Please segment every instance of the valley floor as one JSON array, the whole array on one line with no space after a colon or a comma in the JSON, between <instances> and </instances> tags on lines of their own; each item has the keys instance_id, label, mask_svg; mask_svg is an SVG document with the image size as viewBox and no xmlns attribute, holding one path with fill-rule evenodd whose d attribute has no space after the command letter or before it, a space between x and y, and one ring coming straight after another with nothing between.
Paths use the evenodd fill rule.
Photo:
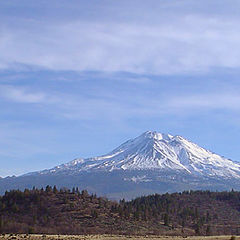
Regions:
<instances>
[{"instance_id":1,"label":"valley floor","mask_svg":"<svg viewBox=\"0 0 240 240\"><path fill-rule=\"evenodd\" d=\"M2 240L6 239L11 240L9 239L16 240L43 240L41 239L50 240L102 240L130 240L128 239L135 240L147 239L150 240L181 240L185 239L192 240L232 240L232 239L236 240L240 240L240 236L236 237L228 236L193 236L189 237L173 236L133 236L111 235L89 235L85 236L81 235L39 235L31 234L33 235L19 234L6 234L4 235L0 235L0 239Z\"/></svg>"}]
</instances>

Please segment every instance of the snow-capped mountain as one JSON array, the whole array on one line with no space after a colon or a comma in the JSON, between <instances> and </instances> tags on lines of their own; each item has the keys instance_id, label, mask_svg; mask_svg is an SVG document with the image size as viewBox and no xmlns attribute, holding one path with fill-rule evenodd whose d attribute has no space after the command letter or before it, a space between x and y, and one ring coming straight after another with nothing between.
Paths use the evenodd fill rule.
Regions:
<instances>
[{"instance_id":1,"label":"snow-capped mountain","mask_svg":"<svg viewBox=\"0 0 240 240\"><path fill-rule=\"evenodd\" d=\"M232 190L230 189L240 190L240 163L234 162L204 149L180 136L175 136L148 131L136 138L126 142L108 154L98 157L83 159L76 159L66 164L63 164L48 170L30 173L17 177L0 178L0 194L10 189L22 189L36 187L46 187L46 185L55 185L58 187L66 187L71 188L76 186L80 189L86 189L91 192L117 199L124 198L129 199L146 194L173 192L187 190Z\"/></svg>"},{"instance_id":2,"label":"snow-capped mountain","mask_svg":"<svg viewBox=\"0 0 240 240\"><path fill-rule=\"evenodd\" d=\"M66 164L61 165L49 170L41 171L40 174L58 173L65 172L74 173L86 171L103 171L126 170L153 170L183 172L191 175L202 176L232 178L240 178L240 164L227 159L202 148L180 136L175 136L148 131L136 138L128 141L123 144L108 154L99 157L84 159L76 159Z\"/></svg>"}]
</instances>

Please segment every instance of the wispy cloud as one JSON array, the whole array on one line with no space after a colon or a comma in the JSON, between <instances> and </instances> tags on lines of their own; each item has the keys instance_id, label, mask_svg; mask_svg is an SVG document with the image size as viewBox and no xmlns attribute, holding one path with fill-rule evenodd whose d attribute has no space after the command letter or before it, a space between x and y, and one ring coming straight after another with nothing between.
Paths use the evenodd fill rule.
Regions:
<instances>
[{"instance_id":1,"label":"wispy cloud","mask_svg":"<svg viewBox=\"0 0 240 240\"><path fill-rule=\"evenodd\" d=\"M189 109L198 111L201 110L205 110L207 111L217 109L235 111L239 111L240 107L240 98L239 94L234 93L232 94L221 92L217 94L214 92L215 93L205 94L199 94L187 96L177 97L173 98L168 104L168 106L173 108L174 109L178 109L185 110Z\"/></svg>"},{"instance_id":2,"label":"wispy cloud","mask_svg":"<svg viewBox=\"0 0 240 240\"><path fill-rule=\"evenodd\" d=\"M135 91L134 95L132 94L133 88L127 89L112 93L107 91L107 89L103 90L99 88L89 92L71 93L47 90L49 91L38 90L28 87L8 85L0 85L0 97L8 102L14 102L18 104L41 104L43 107L39 110L34 109L33 111L41 111L47 115L52 114L69 119L75 120L79 119L84 120L96 120L100 118L109 121L123 121L128 118L151 117L160 117L168 114L175 115L193 115L200 114L204 111L210 112L216 110L238 112L240 108L240 95L235 91L223 91L216 93L216 91L212 91L200 94L198 93L169 95L169 90L164 89L157 94L152 94L150 90L144 93L144 89Z\"/></svg>"},{"instance_id":3,"label":"wispy cloud","mask_svg":"<svg viewBox=\"0 0 240 240\"><path fill-rule=\"evenodd\" d=\"M6 99L7 100L16 102L21 103L42 103L50 100L47 100L47 96L43 93L29 91L28 89L23 87L19 87L7 85L0 85L0 96Z\"/></svg>"},{"instance_id":4,"label":"wispy cloud","mask_svg":"<svg viewBox=\"0 0 240 240\"><path fill-rule=\"evenodd\" d=\"M48 19L48 23L38 19L31 20L20 18L21 24L14 24L8 19L2 24L2 29L0 33L0 65L1 69L11 68L16 64L30 65L55 70L92 71L106 71L110 72L119 71L138 73L169 74L181 74L197 72L206 72L216 67L229 68L239 68L240 46L239 48L240 34L237 30L239 23L239 17L229 18L223 14L213 15L206 14L206 9L195 11L191 14L180 8L180 12L175 12L175 17L171 12L171 8L177 8L177 2L168 6L159 1L156 7L160 11L158 15L153 14L152 19L148 14L146 22L140 17L139 11L130 18L122 16L114 18L113 14L106 6L101 8L97 19L90 19L86 16L82 15L73 19L69 18L64 22ZM114 19L111 23L104 18L100 20L103 13ZM143 10L143 3L138 7ZM166 19L166 11L170 17ZM145 11L150 11L149 5Z\"/></svg>"}]
</instances>

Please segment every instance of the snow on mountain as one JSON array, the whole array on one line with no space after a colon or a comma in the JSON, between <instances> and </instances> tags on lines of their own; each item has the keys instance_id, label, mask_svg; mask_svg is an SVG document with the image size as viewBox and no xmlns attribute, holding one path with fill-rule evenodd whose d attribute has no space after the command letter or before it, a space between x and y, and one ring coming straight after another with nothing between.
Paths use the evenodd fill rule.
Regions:
<instances>
[{"instance_id":1,"label":"snow on mountain","mask_svg":"<svg viewBox=\"0 0 240 240\"><path fill-rule=\"evenodd\" d=\"M40 174L57 173L65 172L74 173L85 171L102 171L125 170L153 170L181 172L197 176L215 177L234 178L240 178L240 163L237 163L206 150L180 136L175 136L148 131L136 138L128 141L123 144L108 154L99 157L84 159L76 159L66 164L60 165L52 169L39 172Z\"/></svg>"}]
</instances>

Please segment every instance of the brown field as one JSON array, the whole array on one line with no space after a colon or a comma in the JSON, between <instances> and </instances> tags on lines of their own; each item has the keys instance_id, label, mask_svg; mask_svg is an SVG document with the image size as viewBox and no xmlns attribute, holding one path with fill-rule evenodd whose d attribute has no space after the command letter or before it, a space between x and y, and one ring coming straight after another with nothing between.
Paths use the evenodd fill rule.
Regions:
<instances>
[{"instance_id":1,"label":"brown field","mask_svg":"<svg viewBox=\"0 0 240 240\"><path fill-rule=\"evenodd\" d=\"M23 234L7 234L3 235L0 235L0 239L4 239L21 240L25 239L26 240L43 240L41 239L50 240L78 240L76 239L83 240L130 240L128 239L135 240L147 239L150 240L181 240L185 239L192 240L232 240L232 239L236 240L240 240L240 236L236 237L230 236L193 236L189 237L167 236L133 236L111 235L89 235L85 236L81 235L37 235L33 234L29 235Z\"/></svg>"}]
</instances>

